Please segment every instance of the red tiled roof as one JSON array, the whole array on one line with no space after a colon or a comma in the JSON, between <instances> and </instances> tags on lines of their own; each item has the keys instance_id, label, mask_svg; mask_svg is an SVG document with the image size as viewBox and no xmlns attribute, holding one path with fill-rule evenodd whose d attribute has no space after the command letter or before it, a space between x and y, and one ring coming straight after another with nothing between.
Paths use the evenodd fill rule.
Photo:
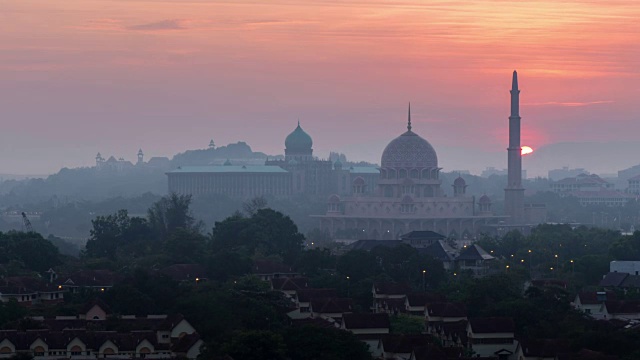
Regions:
<instances>
[{"instance_id":1,"label":"red tiled roof","mask_svg":"<svg viewBox=\"0 0 640 360\"><path fill-rule=\"evenodd\" d=\"M319 299L311 299L310 305L312 312L321 314L332 313L344 313L351 312L352 308L353 300L346 298L321 298Z\"/></svg>"},{"instance_id":2,"label":"red tiled roof","mask_svg":"<svg viewBox=\"0 0 640 360\"><path fill-rule=\"evenodd\" d=\"M304 277L300 277L298 278L277 278L271 279L271 285L273 290L286 291L294 291L299 289L308 288L308 278Z\"/></svg>"},{"instance_id":3,"label":"red tiled roof","mask_svg":"<svg viewBox=\"0 0 640 360\"><path fill-rule=\"evenodd\" d=\"M476 333L511 333L515 331L515 325L512 318L502 317L490 317L488 318L473 318L469 320L469 323L473 332Z\"/></svg>"},{"instance_id":4,"label":"red tiled roof","mask_svg":"<svg viewBox=\"0 0 640 360\"><path fill-rule=\"evenodd\" d=\"M635 314L640 313L640 300L619 301L613 300L609 300L604 302L608 313L613 314Z\"/></svg>"},{"instance_id":5,"label":"red tiled roof","mask_svg":"<svg viewBox=\"0 0 640 360\"><path fill-rule=\"evenodd\" d=\"M429 316L442 317L467 317L467 311L465 305L461 303L445 302L438 302L426 304L426 311Z\"/></svg>"},{"instance_id":6,"label":"red tiled roof","mask_svg":"<svg viewBox=\"0 0 640 360\"><path fill-rule=\"evenodd\" d=\"M445 302L446 298L440 294L430 293L412 293L407 295L407 301L409 305L413 307L418 306L424 306L430 302Z\"/></svg>"},{"instance_id":7,"label":"red tiled roof","mask_svg":"<svg viewBox=\"0 0 640 360\"><path fill-rule=\"evenodd\" d=\"M383 295L404 295L411 292L411 288L407 285L388 282L374 282L374 287L376 294Z\"/></svg>"},{"instance_id":8,"label":"red tiled roof","mask_svg":"<svg viewBox=\"0 0 640 360\"><path fill-rule=\"evenodd\" d=\"M296 290L298 302L309 302L315 298L326 298L337 297L337 293L336 289L324 289L306 288L304 289L300 289Z\"/></svg>"},{"instance_id":9,"label":"red tiled roof","mask_svg":"<svg viewBox=\"0 0 640 360\"><path fill-rule=\"evenodd\" d=\"M435 343L432 335L411 335L389 334L381 336L381 342L385 352L398 353L411 353L415 348Z\"/></svg>"},{"instance_id":10,"label":"red tiled roof","mask_svg":"<svg viewBox=\"0 0 640 360\"><path fill-rule=\"evenodd\" d=\"M353 313L349 314L343 314L343 322L346 329L374 329L379 328L388 329L390 326L390 322L388 314L384 313L360 313L358 314Z\"/></svg>"},{"instance_id":11,"label":"red tiled roof","mask_svg":"<svg viewBox=\"0 0 640 360\"><path fill-rule=\"evenodd\" d=\"M600 304L603 302L598 300L597 292L579 292L578 296L580 300L581 304L588 305L593 305ZM614 292L607 291L606 294L606 299L611 300L615 300L616 296Z\"/></svg>"}]
</instances>

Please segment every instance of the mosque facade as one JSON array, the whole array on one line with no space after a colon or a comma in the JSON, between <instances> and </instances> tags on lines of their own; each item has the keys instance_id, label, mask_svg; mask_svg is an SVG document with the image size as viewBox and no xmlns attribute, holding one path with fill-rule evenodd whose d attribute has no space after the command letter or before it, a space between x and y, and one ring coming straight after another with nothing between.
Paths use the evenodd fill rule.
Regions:
<instances>
[{"instance_id":1,"label":"mosque facade","mask_svg":"<svg viewBox=\"0 0 640 360\"><path fill-rule=\"evenodd\" d=\"M388 144L382 154L376 188L369 191L366 184L354 182L352 194L345 197L335 193L328 198L327 213L319 217L321 229L339 238L341 233L368 239L396 239L401 235L412 231L429 230L455 238L472 238L479 230L504 218L493 214L491 201L485 194L478 199L466 194L467 185L462 177L456 178L453 184L453 196L447 196L441 187L440 170L436 152L430 143L412 130L411 110L409 107L407 130Z\"/></svg>"}]
</instances>

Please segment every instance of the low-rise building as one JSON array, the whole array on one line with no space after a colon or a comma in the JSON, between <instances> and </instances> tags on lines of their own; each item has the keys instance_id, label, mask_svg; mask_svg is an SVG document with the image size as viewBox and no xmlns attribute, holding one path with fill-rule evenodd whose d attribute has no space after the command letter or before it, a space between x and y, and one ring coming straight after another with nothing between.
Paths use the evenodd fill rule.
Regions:
<instances>
[{"instance_id":1,"label":"low-rise building","mask_svg":"<svg viewBox=\"0 0 640 360\"><path fill-rule=\"evenodd\" d=\"M380 355L377 346L380 339L384 334L389 334L390 324L389 315L385 313L379 313L375 314L371 313L352 313L350 314L344 314L340 328L351 332L357 336L362 341L368 345L370 352L375 356L373 357Z\"/></svg>"},{"instance_id":2,"label":"low-rise building","mask_svg":"<svg viewBox=\"0 0 640 360\"><path fill-rule=\"evenodd\" d=\"M505 360L510 359L515 352L517 345L515 338L515 324L511 318L499 317L493 317L489 318L474 318L470 319L467 327L468 347L476 356L494 357L500 360Z\"/></svg>"},{"instance_id":3,"label":"low-rise building","mask_svg":"<svg viewBox=\"0 0 640 360\"><path fill-rule=\"evenodd\" d=\"M85 312L76 316L58 316L54 318L31 317L33 329L19 330L0 330L0 358L8 358L22 354L32 356L37 360L68 359L78 359L87 360L104 358L121 359L170 359L178 357L185 357L189 359L197 359L203 342L191 324L181 315L150 315L143 317L132 315L115 318L111 322L121 322L124 328L133 328L146 330L122 332L107 330L106 319L110 312L104 303L97 301L88 305Z\"/></svg>"}]
</instances>

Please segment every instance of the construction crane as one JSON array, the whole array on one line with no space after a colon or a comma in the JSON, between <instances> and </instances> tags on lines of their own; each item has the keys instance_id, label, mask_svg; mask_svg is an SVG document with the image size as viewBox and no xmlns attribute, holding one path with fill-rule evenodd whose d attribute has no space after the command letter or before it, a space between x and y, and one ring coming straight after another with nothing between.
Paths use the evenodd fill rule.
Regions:
<instances>
[{"instance_id":1,"label":"construction crane","mask_svg":"<svg viewBox=\"0 0 640 360\"><path fill-rule=\"evenodd\" d=\"M28 232L33 232L33 228L30 221L27 216L25 212L23 212L21 213L22 217L24 230L25 230Z\"/></svg>"}]
</instances>

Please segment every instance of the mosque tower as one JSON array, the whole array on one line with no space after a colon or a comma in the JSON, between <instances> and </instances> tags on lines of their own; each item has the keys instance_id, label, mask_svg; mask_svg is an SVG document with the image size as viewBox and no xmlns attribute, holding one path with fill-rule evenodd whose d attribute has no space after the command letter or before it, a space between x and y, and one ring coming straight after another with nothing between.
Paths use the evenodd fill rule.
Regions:
<instances>
[{"instance_id":1,"label":"mosque tower","mask_svg":"<svg viewBox=\"0 0 640 360\"><path fill-rule=\"evenodd\" d=\"M522 186L522 161L520 137L521 133L521 118L519 115L519 95L520 91L518 87L517 73L514 69L512 81L511 98L511 114L509 118L509 147L507 148L508 154L508 182L505 191L505 214L510 217L509 222L512 224L524 224L524 190Z\"/></svg>"}]
</instances>

